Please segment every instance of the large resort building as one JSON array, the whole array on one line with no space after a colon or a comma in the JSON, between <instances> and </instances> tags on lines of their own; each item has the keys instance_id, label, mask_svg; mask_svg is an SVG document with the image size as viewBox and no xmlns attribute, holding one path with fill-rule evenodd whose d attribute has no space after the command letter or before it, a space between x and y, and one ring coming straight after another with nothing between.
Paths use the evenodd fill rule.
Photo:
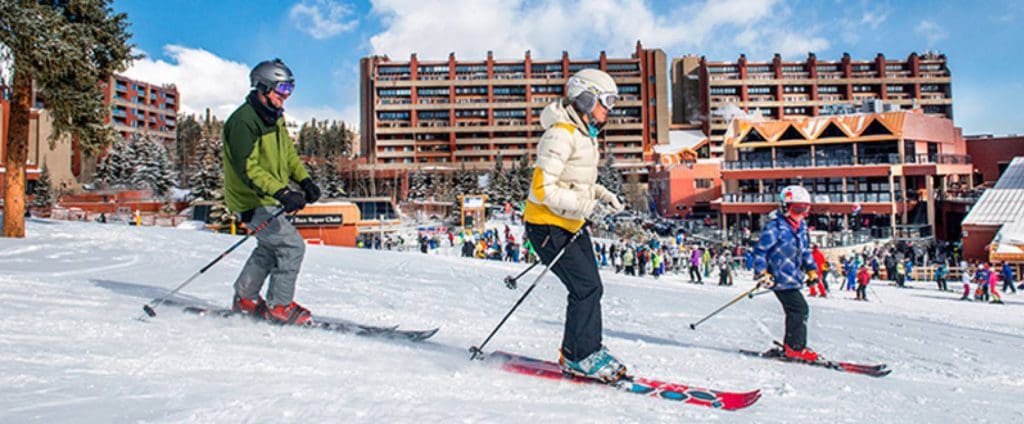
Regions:
<instances>
[{"instance_id":1,"label":"large resort building","mask_svg":"<svg viewBox=\"0 0 1024 424\"><path fill-rule=\"evenodd\" d=\"M596 58L570 58L567 52L557 59L533 59L528 51L522 58L506 60L496 59L491 54L480 60L457 60L454 54L442 60L422 60L413 54L408 61L394 61L385 56L372 56L361 60L361 153L372 172L381 176L421 169L452 170L464 165L470 169L491 168L499 156L510 163L525 155L534 155L537 142L544 131L540 124L540 114L545 106L562 96L565 82L573 73L586 68L600 69L610 74L617 82L622 99L612 112L603 137L603 157L612 153L619 167L639 172L654 160L654 145L668 143L669 125L665 53L659 49L645 49L638 43L631 57L609 57L603 52Z\"/></svg>"},{"instance_id":2,"label":"large resort building","mask_svg":"<svg viewBox=\"0 0 1024 424\"><path fill-rule=\"evenodd\" d=\"M744 54L734 62L712 62L701 56L689 55L674 59L672 64L673 96L673 123L699 126L710 139L707 155L719 158L724 152L724 136L731 117L736 115L773 120L846 114L866 101L877 100L902 110L918 107L926 114L952 119L951 75L944 55L933 53L911 54L904 60L893 60L879 54L872 60L854 60L847 54L834 61L818 60L812 52L804 61L784 61L777 53L770 62L748 61Z\"/></svg>"},{"instance_id":3,"label":"large resort building","mask_svg":"<svg viewBox=\"0 0 1024 424\"><path fill-rule=\"evenodd\" d=\"M721 171L725 193L719 203L724 228L758 230L770 212L779 206L778 193L786 185L803 185L813 194L810 226L861 240L885 238L910 239L960 239L959 224L975 198L960 195L970 193L972 166L961 131L948 119L915 110L765 121L735 119L725 135L725 157ZM847 244L855 240L836 240L835 244Z\"/></svg>"}]
</instances>

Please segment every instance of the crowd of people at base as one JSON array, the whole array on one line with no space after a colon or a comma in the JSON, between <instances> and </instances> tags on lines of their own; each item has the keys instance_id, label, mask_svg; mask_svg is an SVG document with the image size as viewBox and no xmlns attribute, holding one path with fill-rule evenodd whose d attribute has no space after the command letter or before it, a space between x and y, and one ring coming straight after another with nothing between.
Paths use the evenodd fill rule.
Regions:
<instances>
[{"instance_id":1,"label":"crowd of people at base","mask_svg":"<svg viewBox=\"0 0 1024 424\"><path fill-rule=\"evenodd\" d=\"M667 274L687 276L692 284L704 284L705 280L717 279L717 285L732 286L737 271L753 272L752 248L742 246L721 246L688 245L680 234L673 238L645 237L647 241L620 239L616 242L594 242L594 255L599 269L629 276L659 278ZM828 259L816 245L812 246L812 255L818 269L817 282L808 282L809 296L825 298L832 290L830 282L837 284L840 291L854 291L856 300L868 301L867 288L872 280L887 281L900 288L905 288L914 278L915 259L922 259L926 250L910 245L899 247L890 243L840 257L836 262ZM442 247L446 238L450 247L460 246L460 256L517 263L538 261L536 252L527 238L521 245L507 224L502 231L497 228L431 234L421 233L418 237L419 252L426 253ZM1002 303L1000 291L1016 293L1018 288L1024 289L1024 284L1017 285L1013 268L1008 264L971 263L960 261L963 291L960 299ZM357 238L357 247L371 249L402 250L406 241L400 236L366 234ZM934 271L934 282L939 291L954 291L947 286L951 268L942 262ZM949 249L947 256L941 253L933 258L950 260L959 257L955 244L943 244L938 251Z\"/></svg>"},{"instance_id":2,"label":"crowd of people at base","mask_svg":"<svg viewBox=\"0 0 1024 424\"><path fill-rule=\"evenodd\" d=\"M741 266L748 271L752 268L752 260L749 250L742 247L733 248L723 247L719 249L712 247L685 244L681 234L663 241L657 237L649 237L646 242L621 239L614 243L595 243L595 258L599 268L606 268L625 275L643 277L649 275L656 279L670 273L676 275L681 274L688 275L691 283L703 284L705 278L710 279L713 272L717 272L718 285L733 285L734 274Z\"/></svg>"}]
</instances>

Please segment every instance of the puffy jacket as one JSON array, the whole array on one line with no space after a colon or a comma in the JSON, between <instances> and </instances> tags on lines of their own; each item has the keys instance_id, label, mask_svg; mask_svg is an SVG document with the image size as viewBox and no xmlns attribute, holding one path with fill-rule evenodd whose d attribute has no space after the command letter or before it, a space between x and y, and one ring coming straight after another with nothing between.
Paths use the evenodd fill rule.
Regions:
<instances>
[{"instance_id":1,"label":"puffy jacket","mask_svg":"<svg viewBox=\"0 0 1024 424\"><path fill-rule=\"evenodd\" d=\"M859 285L866 286L869 284L871 275L867 268L861 268L857 275L857 281Z\"/></svg>"},{"instance_id":2,"label":"puffy jacket","mask_svg":"<svg viewBox=\"0 0 1024 424\"><path fill-rule=\"evenodd\" d=\"M571 232L579 230L591 212L596 199L600 198L608 190L597 183L599 156L597 141L588 135L586 126L572 108L563 106L562 101L556 101L546 106L541 115L541 123L545 131L538 143L537 157L523 219L530 224L557 226Z\"/></svg>"},{"instance_id":3,"label":"puffy jacket","mask_svg":"<svg viewBox=\"0 0 1024 424\"><path fill-rule=\"evenodd\" d=\"M275 122L268 123L256 110L255 99L252 94L225 122L223 132L224 194L228 209L237 212L244 212L260 206L271 206L279 203L271 196L286 186L289 180L299 182L310 177L296 151L293 143L286 130L284 117L277 117Z\"/></svg>"},{"instance_id":4,"label":"puffy jacket","mask_svg":"<svg viewBox=\"0 0 1024 424\"><path fill-rule=\"evenodd\" d=\"M805 271L816 270L817 266L810 251L805 220L801 222L799 227L795 230L786 218L781 214L777 214L767 223L753 252L754 262L754 276L766 270L773 276L775 283L773 290L783 290L799 288L803 288Z\"/></svg>"},{"instance_id":5,"label":"puffy jacket","mask_svg":"<svg viewBox=\"0 0 1024 424\"><path fill-rule=\"evenodd\" d=\"M622 258L624 266L633 266L635 257L632 251L632 249L628 249L623 252Z\"/></svg>"}]
</instances>

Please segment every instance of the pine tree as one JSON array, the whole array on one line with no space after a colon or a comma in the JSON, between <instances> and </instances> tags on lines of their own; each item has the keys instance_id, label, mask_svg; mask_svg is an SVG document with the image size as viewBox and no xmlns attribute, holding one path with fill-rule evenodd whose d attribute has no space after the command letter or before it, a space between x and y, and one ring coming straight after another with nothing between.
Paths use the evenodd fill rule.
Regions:
<instances>
[{"instance_id":1,"label":"pine tree","mask_svg":"<svg viewBox=\"0 0 1024 424\"><path fill-rule=\"evenodd\" d=\"M178 125L175 131L176 135L175 144L176 168L182 177L182 184L185 186L189 185L188 179L193 173L193 169L198 163L197 149L204 136L203 132L203 128L196 119L194 115L179 115L178 120Z\"/></svg>"},{"instance_id":2,"label":"pine tree","mask_svg":"<svg viewBox=\"0 0 1024 424\"><path fill-rule=\"evenodd\" d=\"M425 199L428 195L430 191L430 182L426 173L425 173L420 169L418 169L410 175L409 190L408 199Z\"/></svg>"},{"instance_id":3,"label":"pine tree","mask_svg":"<svg viewBox=\"0 0 1024 424\"><path fill-rule=\"evenodd\" d=\"M223 177L221 152L222 148L219 138L205 137L198 144L196 154L196 164L193 175L189 177L193 199L193 206L200 202L209 203L210 207L209 222L223 228L230 226L232 215L226 205L223 192Z\"/></svg>"},{"instance_id":4,"label":"pine tree","mask_svg":"<svg viewBox=\"0 0 1024 424\"><path fill-rule=\"evenodd\" d=\"M134 140L134 149L135 155L133 159L134 168L130 180L130 186L137 188L150 188L157 197L165 197L174 185L176 178L174 167L163 145L147 137Z\"/></svg>"},{"instance_id":5,"label":"pine tree","mask_svg":"<svg viewBox=\"0 0 1024 424\"><path fill-rule=\"evenodd\" d=\"M615 167L615 156L609 153L604 165L600 168L598 178L598 183L602 185L617 196L621 196L623 194L622 189L622 178L621 171Z\"/></svg>"},{"instance_id":6,"label":"pine tree","mask_svg":"<svg viewBox=\"0 0 1024 424\"><path fill-rule=\"evenodd\" d=\"M56 200L54 195L49 171L46 163L44 160L39 178L36 182L36 185L33 193L34 195L34 199L32 205L37 208L49 208L53 206Z\"/></svg>"},{"instance_id":7,"label":"pine tree","mask_svg":"<svg viewBox=\"0 0 1024 424\"><path fill-rule=\"evenodd\" d=\"M35 89L46 101L46 105L53 118L53 130L50 141L54 142L69 134L87 155L97 154L114 139L113 129L104 123L110 110L103 100L101 85L114 73L124 70L133 58L127 15L123 13L115 13L110 0L70 1L19 1L3 0L0 6L0 60L11 73L9 122L5 123L7 135L4 149L6 160L3 225L3 237L25 237L24 215L25 201L25 164L28 157L30 112Z\"/></svg>"},{"instance_id":8,"label":"pine tree","mask_svg":"<svg viewBox=\"0 0 1024 424\"><path fill-rule=\"evenodd\" d=\"M97 166L96 179L102 182L109 187L130 187L134 168L132 162L136 156L134 143L122 139L115 143L110 149Z\"/></svg>"},{"instance_id":9,"label":"pine tree","mask_svg":"<svg viewBox=\"0 0 1024 424\"><path fill-rule=\"evenodd\" d=\"M487 189L487 193L489 197L489 201L495 204L503 204L510 199L508 190L509 182L504 167L502 154L499 152L495 160L495 164L493 169L489 175Z\"/></svg>"},{"instance_id":10,"label":"pine tree","mask_svg":"<svg viewBox=\"0 0 1024 424\"><path fill-rule=\"evenodd\" d=\"M345 184L337 168L337 162L333 160L324 160L319 167L318 173L320 178L318 185L320 186L322 194L322 198L329 199L342 197L346 195Z\"/></svg>"}]
</instances>

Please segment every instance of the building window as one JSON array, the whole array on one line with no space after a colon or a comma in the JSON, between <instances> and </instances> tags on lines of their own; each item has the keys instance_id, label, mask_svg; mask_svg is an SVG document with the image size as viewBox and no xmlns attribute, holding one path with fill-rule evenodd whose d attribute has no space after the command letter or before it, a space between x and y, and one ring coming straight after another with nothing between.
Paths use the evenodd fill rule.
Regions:
<instances>
[{"instance_id":1,"label":"building window","mask_svg":"<svg viewBox=\"0 0 1024 424\"><path fill-rule=\"evenodd\" d=\"M895 72L902 71L904 67L900 64L887 64L886 66L886 70Z\"/></svg>"},{"instance_id":2,"label":"building window","mask_svg":"<svg viewBox=\"0 0 1024 424\"><path fill-rule=\"evenodd\" d=\"M449 96L449 88L419 88L416 93L420 96Z\"/></svg>"},{"instance_id":3,"label":"building window","mask_svg":"<svg viewBox=\"0 0 1024 424\"><path fill-rule=\"evenodd\" d=\"M619 94L635 94L640 92L640 85L624 85L619 87ZM559 86L559 92L561 92L561 86Z\"/></svg>"},{"instance_id":4,"label":"building window","mask_svg":"<svg viewBox=\"0 0 1024 424\"><path fill-rule=\"evenodd\" d=\"M748 90L748 94L771 94L771 87L763 86L759 86L755 87L748 87L747 92Z\"/></svg>"},{"instance_id":5,"label":"building window","mask_svg":"<svg viewBox=\"0 0 1024 424\"><path fill-rule=\"evenodd\" d=\"M694 180L695 184L695 188L701 189L705 189L712 188L713 186L713 180L711 179L704 179L698 178Z\"/></svg>"},{"instance_id":6,"label":"building window","mask_svg":"<svg viewBox=\"0 0 1024 424\"><path fill-rule=\"evenodd\" d=\"M583 69L599 69L599 63L571 63L569 67L569 72L574 73Z\"/></svg>"},{"instance_id":7,"label":"building window","mask_svg":"<svg viewBox=\"0 0 1024 424\"><path fill-rule=\"evenodd\" d=\"M379 89L379 96L384 97L406 96L410 96L411 90L407 88L403 89Z\"/></svg>"},{"instance_id":8,"label":"building window","mask_svg":"<svg viewBox=\"0 0 1024 424\"><path fill-rule=\"evenodd\" d=\"M925 93L941 92L941 89L939 85L930 84L928 85L922 85L921 87L921 91Z\"/></svg>"},{"instance_id":9,"label":"building window","mask_svg":"<svg viewBox=\"0 0 1024 424\"><path fill-rule=\"evenodd\" d=\"M614 72L634 71L639 71L639 63L612 63L607 65L607 70Z\"/></svg>"},{"instance_id":10,"label":"building window","mask_svg":"<svg viewBox=\"0 0 1024 424\"><path fill-rule=\"evenodd\" d=\"M531 86L531 92L536 93L555 93L559 94L563 92L563 85L559 85L555 86Z\"/></svg>"},{"instance_id":11,"label":"building window","mask_svg":"<svg viewBox=\"0 0 1024 424\"><path fill-rule=\"evenodd\" d=\"M903 86L895 85L888 85L886 88L887 92L892 93L900 93L904 92L904 88Z\"/></svg>"},{"instance_id":12,"label":"building window","mask_svg":"<svg viewBox=\"0 0 1024 424\"><path fill-rule=\"evenodd\" d=\"M837 65L818 65L816 68L817 72L836 72L839 70Z\"/></svg>"},{"instance_id":13,"label":"building window","mask_svg":"<svg viewBox=\"0 0 1024 424\"><path fill-rule=\"evenodd\" d=\"M804 86L784 86L784 92L787 93L805 93L806 91L806 87Z\"/></svg>"},{"instance_id":14,"label":"building window","mask_svg":"<svg viewBox=\"0 0 1024 424\"><path fill-rule=\"evenodd\" d=\"M857 64L852 66L851 68L853 72L865 72L872 71L873 66L870 64Z\"/></svg>"},{"instance_id":15,"label":"building window","mask_svg":"<svg viewBox=\"0 0 1024 424\"><path fill-rule=\"evenodd\" d=\"M382 67L378 68L378 73L386 75L391 74L408 74L410 70L406 67L397 67L391 66L393 67Z\"/></svg>"},{"instance_id":16,"label":"building window","mask_svg":"<svg viewBox=\"0 0 1024 424\"><path fill-rule=\"evenodd\" d=\"M736 91L736 87L713 87L709 90L711 95L733 95L737 94Z\"/></svg>"},{"instance_id":17,"label":"building window","mask_svg":"<svg viewBox=\"0 0 1024 424\"><path fill-rule=\"evenodd\" d=\"M853 91L856 92L873 92L873 87L868 85L854 85L853 87Z\"/></svg>"},{"instance_id":18,"label":"building window","mask_svg":"<svg viewBox=\"0 0 1024 424\"><path fill-rule=\"evenodd\" d=\"M818 86L817 89L818 93L838 93L839 91L839 87L837 86Z\"/></svg>"},{"instance_id":19,"label":"building window","mask_svg":"<svg viewBox=\"0 0 1024 424\"><path fill-rule=\"evenodd\" d=\"M525 87L519 86L515 86L511 87L507 86L500 86L492 88L495 95L525 95Z\"/></svg>"},{"instance_id":20,"label":"building window","mask_svg":"<svg viewBox=\"0 0 1024 424\"><path fill-rule=\"evenodd\" d=\"M407 120L410 116L410 112L379 112L378 115L379 119L384 120Z\"/></svg>"},{"instance_id":21,"label":"building window","mask_svg":"<svg viewBox=\"0 0 1024 424\"><path fill-rule=\"evenodd\" d=\"M525 72L525 66L521 64L507 64L505 65L494 65L493 69L495 73L508 73Z\"/></svg>"},{"instance_id":22,"label":"building window","mask_svg":"<svg viewBox=\"0 0 1024 424\"><path fill-rule=\"evenodd\" d=\"M770 72L770 67L766 65L760 65L756 66L748 66L747 69L748 73L766 73Z\"/></svg>"},{"instance_id":23,"label":"building window","mask_svg":"<svg viewBox=\"0 0 1024 424\"><path fill-rule=\"evenodd\" d=\"M804 72L805 70L803 66L801 65L789 65L787 66L783 66L783 72L788 73L795 73Z\"/></svg>"},{"instance_id":24,"label":"building window","mask_svg":"<svg viewBox=\"0 0 1024 424\"><path fill-rule=\"evenodd\" d=\"M456 68L456 73L475 73L479 72L482 73L486 73L487 69L486 65L457 65Z\"/></svg>"},{"instance_id":25,"label":"building window","mask_svg":"<svg viewBox=\"0 0 1024 424\"><path fill-rule=\"evenodd\" d=\"M733 73L737 72L737 66L721 66L719 67L709 67L708 70L709 73Z\"/></svg>"},{"instance_id":26,"label":"building window","mask_svg":"<svg viewBox=\"0 0 1024 424\"><path fill-rule=\"evenodd\" d=\"M419 66L417 70L421 73L445 73L449 72L449 65L436 65L434 66Z\"/></svg>"},{"instance_id":27,"label":"building window","mask_svg":"<svg viewBox=\"0 0 1024 424\"><path fill-rule=\"evenodd\" d=\"M474 86L472 87L456 87L455 90L456 94L460 95L463 94L474 94L487 95L487 86Z\"/></svg>"}]
</instances>

